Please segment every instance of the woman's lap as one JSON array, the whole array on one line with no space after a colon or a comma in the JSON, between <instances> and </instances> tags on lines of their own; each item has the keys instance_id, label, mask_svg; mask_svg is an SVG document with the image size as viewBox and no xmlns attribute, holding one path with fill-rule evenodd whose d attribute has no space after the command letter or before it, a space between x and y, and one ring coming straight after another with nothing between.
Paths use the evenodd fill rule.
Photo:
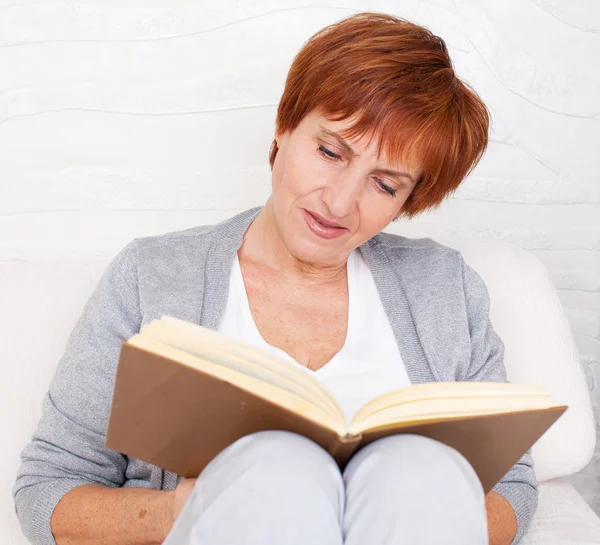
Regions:
<instances>
[{"instance_id":1,"label":"woman's lap","mask_svg":"<svg viewBox=\"0 0 600 545\"><path fill-rule=\"evenodd\" d=\"M226 449L205 468L164 545L219 545L227 543L267 545L284 542L288 544L341 545L408 543L479 545L487 542L487 527L483 490L471 466L458 452L438 442L415 435L396 435L379 440L366 446L353 457L342 474L329 454L310 440L288 432L268 431L244 437Z\"/></svg>"}]
</instances>

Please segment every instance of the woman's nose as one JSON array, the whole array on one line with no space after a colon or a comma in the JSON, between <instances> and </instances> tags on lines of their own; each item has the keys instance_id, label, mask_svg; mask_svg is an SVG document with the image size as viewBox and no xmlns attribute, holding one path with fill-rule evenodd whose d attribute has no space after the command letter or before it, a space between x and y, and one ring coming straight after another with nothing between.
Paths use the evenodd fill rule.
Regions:
<instances>
[{"instance_id":1,"label":"woman's nose","mask_svg":"<svg viewBox=\"0 0 600 545\"><path fill-rule=\"evenodd\" d=\"M358 176L341 175L327 183L322 193L322 198L332 216L332 219L346 217L357 209L362 189L362 183Z\"/></svg>"}]
</instances>

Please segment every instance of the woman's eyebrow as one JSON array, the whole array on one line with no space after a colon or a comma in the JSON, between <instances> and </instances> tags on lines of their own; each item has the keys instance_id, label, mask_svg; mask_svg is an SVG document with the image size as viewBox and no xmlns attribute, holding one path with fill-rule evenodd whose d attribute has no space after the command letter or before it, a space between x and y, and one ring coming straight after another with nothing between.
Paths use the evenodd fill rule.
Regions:
<instances>
[{"instance_id":1,"label":"woman's eyebrow","mask_svg":"<svg viewBox=\"0 0 600 545\"><path fill-rule=\"evenodd\" d=\"M352 149L350 145L338 134L324 127L318 126L321 132L330 136L336 139L341 146L349 153L353 156L358 156ZM411 175L407 173L390 169L377 169L377 172L394 177L401 178L408 178L414 185L415 182Z\"/></svg>"},{"instance_id":2,"label":"woman's eyebrow","mask_svg":"<svg viewBox=\"0 0 600 545\"><path fill-rule=\"evenodd\" d=\"M352 149L350 145L337 133L331 131L325 127L319 126L321 132L335 138L342 147L353 156L357 155Z\"/></svg>"},{"instance_id":3,"label":"woman's eyebrow","mask_svg":"<svg viewBox=\"0 0 600 545\"><path fill-rule=\"evenodd\" d=\"M394 177L400 178L401 177L407 178L414 184L416 183L415 182L412 176L407 173L393 170L389 169L377 169L377 172L388 175Z\"/></svg>"}]
</instances>

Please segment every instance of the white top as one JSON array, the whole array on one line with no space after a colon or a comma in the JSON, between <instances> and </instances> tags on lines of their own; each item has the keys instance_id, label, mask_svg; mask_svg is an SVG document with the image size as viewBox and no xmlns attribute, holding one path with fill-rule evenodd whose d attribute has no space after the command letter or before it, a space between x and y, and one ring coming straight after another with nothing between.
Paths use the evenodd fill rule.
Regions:
<instances>
[{"instance_id":1,"label":"white top","mask_svg":"<svg viewBox=\"0 0 600 545\"><path fill-rule=\"evenodd\" d=\"M371 399L385 392L410 385L410 381L391 327L380 299L371 273L359 250L354 250L349 256L347 267L349 302L349 310L346 340L342 348L329 362L313 373L332 393L342 408L349 422L359 408ZM237 254L232 268L227 303L218 330L229 335L267 349L279 356L301 365L284 351L267 343L260 334L252 316Z\"/></svg>"}]
</instances>

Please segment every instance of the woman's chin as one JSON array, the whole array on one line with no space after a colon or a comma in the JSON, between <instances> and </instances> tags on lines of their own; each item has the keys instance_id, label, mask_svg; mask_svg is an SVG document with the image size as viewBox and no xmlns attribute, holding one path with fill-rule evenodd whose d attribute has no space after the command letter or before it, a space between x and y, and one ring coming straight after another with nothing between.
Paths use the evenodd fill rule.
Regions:
<instances>
[{"instance_id":1,"label":"woman's chin","mask_svg":"<svg viewBox=\"0 0 600 545\"><path fill-rule=\"evenodd\" d=\"M293 236L287 245L288 250L293 257L300 261L313 264L338 262L348 256L344 256L344 245L338 241L332 244L333 241L326 241L326 243L321 243L317 241L311 241L299 236Z\"/></svg>"}]
</instances>

